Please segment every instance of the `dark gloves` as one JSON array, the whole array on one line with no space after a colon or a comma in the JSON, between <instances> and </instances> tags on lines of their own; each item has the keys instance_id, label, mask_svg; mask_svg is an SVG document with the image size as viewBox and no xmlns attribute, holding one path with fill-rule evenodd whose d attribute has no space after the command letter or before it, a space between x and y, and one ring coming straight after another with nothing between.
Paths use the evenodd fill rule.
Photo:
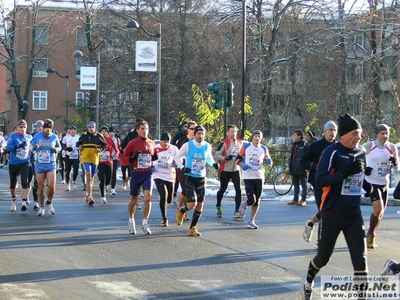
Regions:
<instances>
[{"instance_id":1,"label":"dark gloves","mask_svg":"<svg viewBox=\"0 0 400 300\"><path fill-rule=\"evenodd\" d=\"M229 155L225 157L225 160L228 161L233 159L236 157L233 155Z\"/></svg>"},{"instance_id":2,"label":"dark gloves","mask_svg":"<svg viewBox=\"0 0 400 300\"><path fill-rule=\"evenodd\" d=\"M15 149L23 148L26 147L27 143L25 139L24 141L23 141L17 145L15 145Z\"/></svg>"},{"instance_id":3,"label":"dark gloves","mask_svg":"<svg viewBox=\"0 0 400 300\"><path fill-rule=\"evenodd\" d=\"M214 169L218 170L219 168L219 164L215 162L213 165Z\"/></svg>"},{"instance_id":4,"label":"dark gloves","mask_svg":"<svg viewBox=\"0 0 400 300\"><path fill-rule=\"evenodd\" d=\"M389 160L392 164L393 166L397 167L398 166L398 162L396 158L396 157L391 156L389 159Z\"/></svg>"},{"instance_id":5,"label":"dark gloves","mask_svg":"<svg viewBox=\"0 0 400 300\"><path fill-rule=\"evenodd\" d=\"M374 168L368 167L366 167L364 173L367 177L368 176L372 174L371 173L373 169Z\"/></svg>"},{"instance_id":6,"label":"dark gloves","mask_svg":"<svg viewBox=\"0 0 400 300\"><path fill-rule=\"evenodd\" d=\"M184 173L188 173L192 170L191 169L186 167L182 167L181 169Z\"/></svg>"},{"instance_id":7,"label":"dark gloves","mask_svg":"<svg viewBox=\"0 0 400 300\"><path fill-rule=\"evenodd\" d=\"M70 151L69 152L73 151L73 148L71 147L66 147L66 151Z\"/></svg>"},{"instance_id":8,"label":"dark gloves","mask_svg":"<svg viewBox=\"0 0 400 300\"><path fill-rule=\"evenodd\" d=\"M39 147L39 146L40 145L36 144L32 147L32 151L36 151Z\"/></svg>"},{"instance_id":9,"label":"dark gloves","mask_svg":"<svg viewBox=\"0 0 400 300\"><path fill-rule=\"evenodd\" d=\"M141 152L140 151L136 151L133 155L132 154L129 159L132 163L135 159L136 161L138 157Z\"/></svg>"},{"instance_id":10,"label":"dark gloves","mask_svg":"<svg viewBox=\"0 0 400 300\"><path fill-rule=\"evenodd\" d=\"M152 157L152 161L158 160L159 158L158 153L157 152L153 154Z\"/></svg>"},{"instance_id":11,"label":"dark gloves","mask_svg":"<svg viewBox=\"0 0 400 300\"><path fill-rule=\"evenodd\" d=\"M360 159L356 160L357 161L352 162L341 171L341 174L343 178L346 178L350 176L364 171L364 160Z\"/></svg>"}]
</instances>

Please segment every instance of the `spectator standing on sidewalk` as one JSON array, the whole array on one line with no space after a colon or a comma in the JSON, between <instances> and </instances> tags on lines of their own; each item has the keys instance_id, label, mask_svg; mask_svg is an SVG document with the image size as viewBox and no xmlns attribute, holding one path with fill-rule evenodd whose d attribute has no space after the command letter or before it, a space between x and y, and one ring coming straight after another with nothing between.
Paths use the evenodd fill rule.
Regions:
<instances>
[{"instance_id":1,"label":"spectator standing on sidewalk","mask_svg":"<svg viewBox=\"0 0 400 300\"><path fill-rule=\"evenodd\" d=\"M245 186L247 199L240 205L239 212L239 218L244 218L247 210L247 206L251 206L251 215L246 228L253 229L258 229L259 227L255 222L255 218L259 209L264 183L265 174L264 171L264 161L269 167L273 163L267 147L261 143L263 136L262 132L259 130L254 130L249 143L243 145L236 159L236 163L240 163L243 170L243 178Z\"/></svg>"},{"instance_id":2,"label":"spectator standing on sidewalk","mask_svg":"<svg viewBox=\"0 0 400 300\"><path fill-rule=\"evenodd\" d=\"M232 181L235 189L235 209L233 214L233 218L239 218L239 208L242 201L241 180L241 174L240 169L236 162L236 158L239 153L239 151L243 145L243 142L237 138L238 128L234 125L230 124L232 125L228 125L227 132L227 138L221 142L215 154L215 159L221 161L220 166L220 172L219 177L220 183L220 187L217 193L216 213L218 217L222 217L222 211L221 204L223 196L228 186L229 181Z\"/></svg>"},{"instance_id":3,"label":"spectator standing on sidewalk","mask_svg":"<svg viewBox=\"0 0 400 300\"><path fill-rule=\"evenodd\" d=\"M181 209L176 212L176 221L178 225L182 225L186 212L195 208L188 235L197 237L201 235L197 228L197 224L201 216L203 209L205 197L206 181L206 163L218 170L220 166L214 160L212 156L212 146L204 140L206 132L205 128L198 124L194 129L194 139L182 145L174 159L179 169L181 169L185 177L180 182L186 186L186 192L187 202ZM185 163L183 164L181 160L185 156Z\"/></svg>"},{"instance_id":4,"label":"spectator standing on sidewalk","mask_svg":"<svg viewBox=\"0 0 400 300\"><path fill-rule=\"evenodd\" d=\"M22 200L21 211L27 211L27 203L29 192L29 183L28 179L29 173L29 163L30 159L29 150L29 146L32 139L32 136L26 132L27 130L27 122L21 118L17 123L16 127L16 131L11 134L8 139L6 149L10 156L9 161L10 190L12 200L11 205L11 212L16 210L17 195L16 197L16 190L18 175L21 179L22 193Z\"/></svg>"},{"instance_id":5,"label":"spectator standing on sidewalk","mask_svg":"<svg viewBox=\"0 0 400 300\"><path fill-rule=\"evenodd\" d=\"M340 142L326 147L319 162L316 174L316 186L323 189L323 194L320 207L320 216L322 225L317 255L310 261L306 277L301 284L301 299L311 299L312 289L316 275L329 261L333 252L338 236L342 231L349 250L355 276L366 276L368 272L366 243L364 223L360 207L365 156L365 148L359 145L361 138L362 128L360 123L350 115L347 114L338 118L338 133L340 137Z\"/></svg>"},{"instance_id":6,"label":"spectator standing on sidewalk","mask_svg":"<svg viewBox=\"0 0 400 300\"><path fill-rule=\"evenodd\" d=\"M171 138L170 134L165 132L161 134L160 140L160 144L155 146L155 151L158 155L158 159L154 163L154 171L153 176L155 184L159 194L159 204L161 212L162 218L161 226L164 227L168 226L168 215L167 210L168 204L170 204L172 200L174 189L174 183L176 175L176 170L174 161L174 157L178 151L178 148L170 143Z\"/></svg>"},{"instance_id":7,"label":"spectator standing on sidewalk","mask_svg":"<svg viewBox=\"0 0 400 300\"><path fill-rule=\"evenodd\" d=\"M301 163L301 159L305 152L307 147L306 143L303 138L303 132L300 130L296 130L293 135L294 139L294 142L292 147L290 164L289 165L289 171L292 176L293 180L294 194L293 200L287 203L289 205L293 205L306 206L307 188L307 184L306 180L307 176L305 167ZM302 189L301 194L301 199L299 203L300 185Z\"/></svg>"},{"instance_id":8,"label":"spectator standing on sidewalk","mask_svg":"<svg viewBox=\"0 0 400 300\"><path fill-rule=\"evenodd\" d=\"M372 204L373 210L370 217L369 229L367 235L367 246L370 250L378 248L375 242L376 231L384 215L388 200L388 193L390 178L390 171L392 166L398 169L398 149L393 143L389 142L390 128L387 124L380 124L376 126L376 134L377 138L373 141L369 141L363 145L366 150L366 158L365 179L371 188L368 193Z\"/></svg>"},{"instance_id":9,"label":"spectator standing on sidewalk","mask_svg":"<svg viewBox=\"0 0 400 300\"><path fill-rule=\"evenodd\" d=\"M52 203L53 197L55 193L56 185L57 152L58 154L61 150L61 144L57 135L53 131L54 122L50 119L45 119L43 126L43 131L35 135L30 143L32 151L36 152L35 159L35 175L38 185L38 193L39 207L38 216L42 216L45 214L44 201L45 197L44 192L46 182L47 188L47 197L46 206L50 214L55 214L55 210Z\"/></svg>"}]
</instances>

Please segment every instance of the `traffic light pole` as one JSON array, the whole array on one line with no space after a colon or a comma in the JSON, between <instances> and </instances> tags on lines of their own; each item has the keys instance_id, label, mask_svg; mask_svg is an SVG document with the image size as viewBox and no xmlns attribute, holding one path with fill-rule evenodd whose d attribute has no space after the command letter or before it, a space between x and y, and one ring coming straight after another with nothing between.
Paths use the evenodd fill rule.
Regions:
<instances>
[{"instance_id":1,"label":"traffic light pole","mask_svg":"<svg viewBox=\"0 0 400 300\"><path fill-rule=\"evenodd\" d=\"M225 72L225 73L223 85L223 95L224 121L224 134L226 134L227 130L227 109L228 91L228 82L229 70L227 67L227 65L224 66Z\"/></svg>"}]
</instances>

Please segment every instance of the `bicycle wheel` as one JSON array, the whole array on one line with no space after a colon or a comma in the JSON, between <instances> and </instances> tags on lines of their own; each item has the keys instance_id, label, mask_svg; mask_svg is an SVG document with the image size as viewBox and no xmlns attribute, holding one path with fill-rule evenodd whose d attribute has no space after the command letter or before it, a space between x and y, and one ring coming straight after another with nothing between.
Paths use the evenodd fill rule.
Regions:
<instances>
[{"instance_id":1,"label":"bicycle wheel","mask_svg":"<svg viewBox=\"0 0 400 300\"><path fill-rule=\"evenodd\" d=\"M285 171L281 171L283 172L278 173L275 178L273 183L274 191L279 195L285 195L291 191L292 187L292 179L291 175L287 172Z\"/></svg>"}]
</instances>

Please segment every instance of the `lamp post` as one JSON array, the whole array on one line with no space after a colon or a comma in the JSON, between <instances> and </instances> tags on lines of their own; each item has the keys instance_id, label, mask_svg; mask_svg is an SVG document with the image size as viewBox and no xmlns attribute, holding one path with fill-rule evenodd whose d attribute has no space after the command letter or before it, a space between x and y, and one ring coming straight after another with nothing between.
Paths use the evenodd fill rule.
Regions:
<instances>
[{"instance_id":1,"label":"lamp post","mask_svg":"<svg viewBox=\"0 0 400 300\"><path fill-rule=\"evenodd\" d=\"M66 128L68 128L69 120L69 97L68 99L69 93L69 72L68 68L66 71L66 75L64 76L58 73L54 68L50 67L48 67L46 71L49 74L54 73L58 75L59 77L67 79L66 80L66 93L65 116L65 122Z\"/></svg>"},{"instance_id":2,"label":"lamp post","mask_svg":"<svg viewBox=\"0 0 400 300\"><path fill-rule=\"evenodd\" d=\"M162 72L161 65L161 23L157 23L157 34L153 34L149 32L141 25L136 21L134 20L130 20L127 24L127 28L135 28L137 29L141 28L146 34L152 37L156 37L157 39L157 96L156 115L157 113L156 120L156 138L159 139L161 134L160 130L161 120L160 116L161 112L161 80L162 82L161 76Z\"/></svg>"},{"instance_id":3,"label":"lamp post","mask_svg":"<svg viewBox=\"0 0 400 300\"><path fill-rule=\"evenodd\" d=\"M95 62L97 66L96 69L96 121L95 121L97 126L100 126L99 122L99 118L100 110L99 111L100 105L100 86L99 88L100 82L100 54L101 53L97 52L97 58L96 62ZM73 55L76 58L85 58L91 62L92 64L93 62L85 55L84 55L82 51L78 50L76 50Z\"/></svg>"}]
</instances>

